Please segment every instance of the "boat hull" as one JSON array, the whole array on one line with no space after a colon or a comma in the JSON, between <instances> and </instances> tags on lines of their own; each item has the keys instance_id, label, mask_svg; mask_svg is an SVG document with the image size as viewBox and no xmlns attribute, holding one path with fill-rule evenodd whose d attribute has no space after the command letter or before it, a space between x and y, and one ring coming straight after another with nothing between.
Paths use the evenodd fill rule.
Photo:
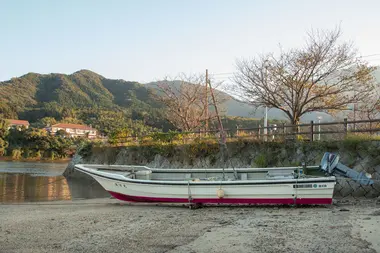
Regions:
<instances>
[{"instance_id":1,"label":"boat hull","mask_svg":"<svg viewBox=\"0 0 380 253\"><path fill-rule=\"evenodd\" d=\"M285 205L325 205L332 204L332 199L335 182L335 177L328 177L311 179L285 180L256 180L215 182L201 181L193 182L195 181L181 182L138 180L110 178L107 174L98 175L90 171L80 170L90 175L97 181L114 197L120 200L131 202L154 202L177 203L202 204L220 204ZM218 195L221 189L223 193L223 196Z\"/></svg>"},{"instance_id":2,"label":"boat hull","mask_svg":"<svg viewBox=\"0 0 380 253\"><path fill-rule=\"evenodd\" d=\"M156 197L136 196L126 195L122 193L108 191L111 195L117 199L124 201L131 202L151 202L160 203L158 202L167 203L178 203L211 204L225 204L248 205L328 205L332 204L332 198L327 197L325 198L295 198L297 199L289 198L238 198L197 198L190 200L183 198L168 198Z\"/></svg>"}]
</instances>

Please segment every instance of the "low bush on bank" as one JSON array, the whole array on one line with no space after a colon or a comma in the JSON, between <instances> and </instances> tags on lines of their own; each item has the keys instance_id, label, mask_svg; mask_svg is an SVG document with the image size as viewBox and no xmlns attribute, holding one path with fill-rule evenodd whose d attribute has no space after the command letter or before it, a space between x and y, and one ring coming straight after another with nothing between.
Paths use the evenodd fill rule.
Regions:
<instances>
[{"instance_id":1,"label":"low bush on bank","mask_svg":"<svg viewBox=\"0 0 380 253\"><path fill-rule=\"evenodd\" d=\"M1 153L2 156L10 157L15 160L22 159L32 159L36 160L41 159L49 159L53 160L58 159L63 159L69 157L75 152L77 147L89 141L83 138L72 138L61 136L54 136L41 129L30 128L28 129L9 129L3 137L5 139L6 145Z\"/></svg>"}]
</instances>

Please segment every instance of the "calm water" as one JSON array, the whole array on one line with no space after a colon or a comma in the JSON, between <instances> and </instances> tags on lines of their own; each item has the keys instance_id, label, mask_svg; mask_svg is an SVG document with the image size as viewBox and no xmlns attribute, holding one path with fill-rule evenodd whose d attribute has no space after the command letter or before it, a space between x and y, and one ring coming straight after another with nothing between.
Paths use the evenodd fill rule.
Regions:
<instances>
[{"instance_id":1,"label":"calm water","mask_svg":"<svg viewBox=\"0 0 380 253\"><path fill-rule=\"evenodd\" d=\"M0 161L0 203L25 202L63 200L68 200L89 198L108 197L109 195L98 183L88 183L88 181L72 180L67 180L62 175L68 163L50 163L28 162L6 162Z\"/></svg>"}]
</instances>

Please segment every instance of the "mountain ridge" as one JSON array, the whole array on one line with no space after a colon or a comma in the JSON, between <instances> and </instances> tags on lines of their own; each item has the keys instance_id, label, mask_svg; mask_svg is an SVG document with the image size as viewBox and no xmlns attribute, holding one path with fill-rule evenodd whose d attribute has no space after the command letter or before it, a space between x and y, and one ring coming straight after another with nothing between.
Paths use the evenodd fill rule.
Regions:
<instances>
[{"instance_id":1,"label":"mountain ridge","mask_svg":"<svg viewBox=\"0 0 380 253\"><path fill-rule=\"evenodd\" d=\"M34 122L44 117L53 117L57 119L70 116L70 110L74 110L86 108L97 110L105 110L122 113L127 118L134 120L145 120L150 117L147 121L159 120L162 126L162 110L163 105L153 100L150 94L153 84L158 82L140 83L136 81L128 81L121 79L109 79L93 71L86 69L81 69L70 74L56 73L42 74L31 72L21 76L12 78L6 81L0 82L0 114L7 118L22 118ZM229 98L224 104L227 116L233 116L255 118L263 118L265 113L265 108L260 108L256 109L252 106L242 102L223 91L217 90ZM331 121L332 117L323 113L315 112L304 116L301 120L304 121L317 120L317 117L322 115L325 121ZM282 120L287 119L285 115L282 111L275 109L270 109L268 112L268 118ZM377 69L373 74L374 78L380 82L380 71Z\"/></svg>"}]
</instances>

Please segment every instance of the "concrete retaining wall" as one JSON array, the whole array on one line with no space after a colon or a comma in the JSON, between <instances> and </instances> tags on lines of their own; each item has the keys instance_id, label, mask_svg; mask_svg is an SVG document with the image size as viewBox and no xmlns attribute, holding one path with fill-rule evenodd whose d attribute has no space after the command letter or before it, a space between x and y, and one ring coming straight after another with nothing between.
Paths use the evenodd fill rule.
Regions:
<instances>
[{"instance_id":1,"label":"concrete retaining wall","mask_svg":"<svg viewBox=\"0 0 380 253\"><path fill-rule=\"evenodd\" d=\"M305 163L309 165L318 165L325 151L337 153L341 156L341 162L346 165L359 171L365 171L371 174L376 185L363 187L352 180L344 178L337 180L334 197L363 197L372 198L380 196L380 141L366 141L348 140L338 142L324 142L302 143L295 142L283 143L264 143L239 141L228 144L227 155L231 158L225 161L217 144L198 143L190 145L170 145L131 147L87 147L76 155L65 171L64 175L69 178L80 178L84 180L92 180L89 176L77 172L73 169L75 164L81 163L100 164L123 164L146 165L150 167L169 168L211 168L227 166L241 167L296 166Z\"/></svg>"}]
</instances>

